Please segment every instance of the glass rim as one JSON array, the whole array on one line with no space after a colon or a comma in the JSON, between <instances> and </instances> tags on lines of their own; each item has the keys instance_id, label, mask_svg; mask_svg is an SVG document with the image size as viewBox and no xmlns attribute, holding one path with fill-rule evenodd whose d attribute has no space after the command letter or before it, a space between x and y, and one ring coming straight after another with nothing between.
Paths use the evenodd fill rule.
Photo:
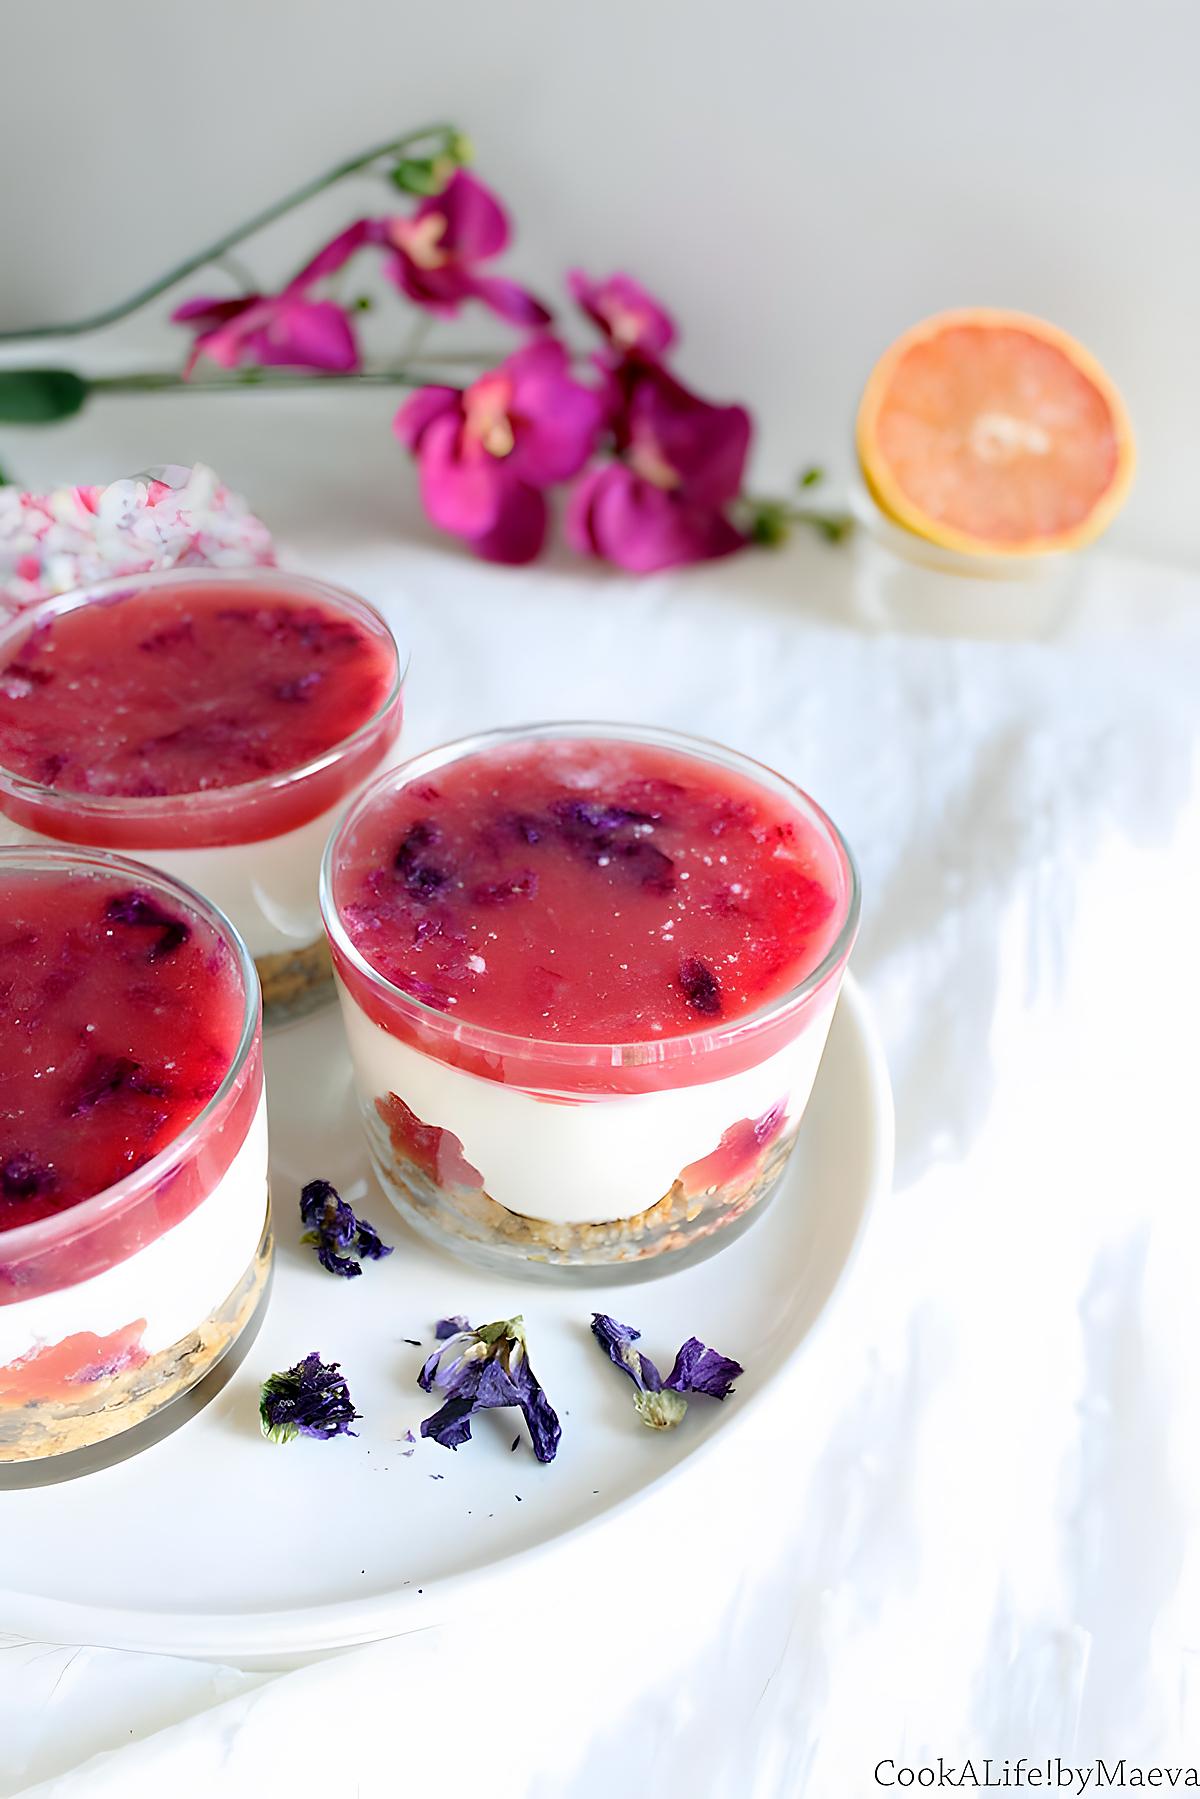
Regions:
<instances>
[{"instance_id":1,"label":"glass rim","mask_svg":"<svg viewBox=\"0 0 1200 1799\"><path fill-rule=\"evenodd\" d=\"M393 649L394 669L386 696L366 720L319 755L295 767L232 785L153 796L101 795L78 793L40 783L9 768L0 758L0 791L52 813L69 812L98 817L119 815L150 822L183 810L193 815L253 803L261 797L299 783L336 764L372 735L390 714L400 698L411 661L411 650L402 646L383 614L360 594L327 580L270 566L248 565L235 567L185 567L107 578L51 595L18 613L0 627L0 665L15 640L26 638L44 622L89 604L145 589L177 585L229 584L251 582L325 598L342 608L360 614Z\"/></svg>"},{"instance_id":2,"label":"glass rim","mask_svg":"<svg viewBox=\"0 0 1200 1799\"><path fill-rule=\"evenodd\" d=\"M83 868L94 873L128 876L140 886L157 885L214 926L232 950L243 986L243 1016L237 1046L219 1086L198 1114L154 1156L116 1182L58 1212L0 1232L0 1261L12 1260L18 1251L44 1247L60 1236L67 1237L118 1210L135 1193L152 1186L195 1146L236 1088L261 1034L260 990L255 966L242 937L224 911L189 883L159 869L106 850L61 845L33 846L0 846L0 878L7 869Z\"/></svg>"},{"instance_id":3,"label":"glass rim","mask_svg":"<svg viewBox=\"0 0 1200 1799\"><path fill-rule=\"evenodd\" d=\"M332 945L369 984L442 1037L504 1057L593 1064L609 1048L614 1066L665 1061L685 1054L695 1046L725 1046L759 1032L793 1011L799 1011L843 966L857 934L861 905L860 877L853 853L834 821L804 789L772 767L715 740L662 727L612 721L576 721L572 720L493 728L432 747L385 771L366 787L341 818L326 843L320 870L319 899L323 921ZM531 1037L448 1017L446 1012L423 1002L382 975L357 949L343 923L332 891L335 854L352 827L385 789L396 789L470 755L503 744L565 737L648 743L742 772L761 785L782 789L804 815L826 833L847 877L844 910L834 941L818 965L783 994L724 1024L658 1038L580 1042Z\"/></svg>"}]
</instances>

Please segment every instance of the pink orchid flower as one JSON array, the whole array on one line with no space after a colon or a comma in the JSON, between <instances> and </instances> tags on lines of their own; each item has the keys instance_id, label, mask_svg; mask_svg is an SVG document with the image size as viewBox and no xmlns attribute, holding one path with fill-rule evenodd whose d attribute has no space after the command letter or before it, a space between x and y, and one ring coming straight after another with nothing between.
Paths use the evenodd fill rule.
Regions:
<instances>
[{"instance_id":1,"label":"pink orchid flower","mask_svg":"<svg viewBox=\"0 0 1200 1799\"><path fill-rule=\"evenodd\" d=\"M315 282L339 269L368 238L367 221L357 221L320 249L278 295L248 294L229 299L199 298L185 303L171 315L173 322L196 326L198 333L183 373L189 377L201 355L228 369L249 361L263 365L310 367L329 372L348 373L360 367L359 352L351 320L345 310L333 301L311 299L308 290Z\"/></svg>"},{"instance_id":2,"label":"pink orchid flower","mask_svg":"<svg viewBox=\"0 0 1200 1799\"><path fill-rule=\"evenodd\" d=\"M195 326L198 332L183 372L189 377L199 359L205 356L227 369L249 362L263 365L305 367L344 374L359 367L359 353L352 325L345 311L333 301L311 299L296 281L278 295L249 294L225 300L203 297L185 303L171 315L173 322Z\"/></svg>"},{"instance_id":3,"label":"pink orchid flower","mask_svg":"<svg viewBox=\"0 0 1200 1799\"><path fill-rule=\"evenodd\" d=\"M607 560L630 572L646 573L727 555L745 546L748 537L729 518L727 509L740 490L752 430L749 414L740 406L716 406L689 392L666 371L649 364L625 369L628 379L626 409L617 431L619 457L587 471L575 485L567 511L566 534L574 549Z\"/></svg>"},{"instance_id":4,"label":"pink orchid flower","mask_svg":"<svg viewBox=\"0 0 1200 1799\"><path fill-rule=\"evenodd\" d=\"M481 558L512 564L529 562L540 552L546 530L546 505L542 489L576 476L592 451L604 416L601 396L572 378L567 350L554 339L542 338L522 349L462 391L447 387L424 387L401 407L394 421L395 432L419 460L421 500L429 517L440 529L465 539Z\"/></svg>"},{"instance_id":5,"label":"pink orchid flower","mask_svg":"<svg viewBox=\"0 0 1200 1799\"><path fill-rule=\"evenodd\" d=\"M510 236L508 219L496 195L461 168L456 170L440 194L424 199L411 215L366 222L369 237L392 251L387 264L387 274L413 302L441 315L455 315L464 299L478 299L511 323L532 329L547 324L551 313L530 293L511 280L476 273L476 266L493 258L506 248Z\"/></svg>"},{"instance_id":6,"label":"pink orchid flower","mask_svg":"<svg viewBox=\"0 0 1200 1799\"><path fill-rule=\"evenodd\" d=\"M677 333L673 318L638 282L628 275L617 273L602 281L593 281L579 269L567 274L567 286L573 298L618 352L654 358L660 356L675 340Z\"/></svg>"}]
</instances>

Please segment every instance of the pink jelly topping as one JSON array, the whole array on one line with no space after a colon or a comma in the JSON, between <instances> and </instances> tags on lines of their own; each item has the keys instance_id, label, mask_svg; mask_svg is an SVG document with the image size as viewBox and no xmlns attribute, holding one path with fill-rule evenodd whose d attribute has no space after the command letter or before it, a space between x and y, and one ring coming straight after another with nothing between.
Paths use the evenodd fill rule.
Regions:
<instances>
[{"instance_id":1,"label":"pink jelly topping","mask_svg":"<svg viewBox=\"0 0 1200 1799\"><path fill-rule=\"evenodd\" d=\"M787 993L817 968L832 948L846 913L848 873L830 838L783 796L726 768L677 751L611 740L556 739L520 742L471 755L381 796L360 815L343 841L334 875L334 902L361 957L389 981L453 1020L541 1041L605 1045L678 1037L733 1022ZM338 966L372 1011L367 985L342 956Z\"/></svg>"},{"instance_id":2,"label":"pink jelly topping","mask_svg":"<svg viewBox=\"0 0 1200 1799\"><path fill-rule=\"evenodd\" d=\"M249 803L239 789L284 776L321 758L373 719L386 704L396 673L395 649L386 632L333 603L246 578L129 589L45 619L9 648L0 675L0 768L48 791L40 801L0 794L2 808L35 830L88 842L150 847L172 843L256 840L302 823L333 803L369 770L355 759ZM169 800L182 795L217 797L189 822ZM130 801L113 822L78 801Z\"/></svg>"},{"instance_id":3,"label":"pink jelly topping","mask_svg":"<svg viewBox=\"0 0 1200 1799\"><path fill-rule=\"evenodd\" d=\"M215 1095L234 1059L243 1023L244 999L240 974L230 948L206 921L123 877L85 873L0 872L0 1233L67 1210L137 1170L172 1142Z\"/></svg>"}]
</instances>

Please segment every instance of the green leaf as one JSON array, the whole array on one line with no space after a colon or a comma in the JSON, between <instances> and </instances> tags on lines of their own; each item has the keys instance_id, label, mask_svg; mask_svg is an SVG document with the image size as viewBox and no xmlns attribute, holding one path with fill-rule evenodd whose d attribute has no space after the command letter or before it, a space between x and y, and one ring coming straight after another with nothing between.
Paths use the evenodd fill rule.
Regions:
<instances>
[{"instance_id":1,"label":"green leaf","mask_svg":"<svg viewBox=\"0 0 1200 1799\"><path fill-rule=\"evenodd\" d=\"M805 469L798 479L797 485L801 488L809 488L817 484L824 479L824 471L819 465L812 465Z\"/></svg>"},{"instance_id":2,"label":"green leaf","mask_svg":"<svg viewBox=\"0 0 1200 1799\"><path fill-rule=\"evenodd\" d=\"M16 479L0 464L0 487L18 485Z\"/></svg>"},{"instance_id":3,"label":"green leaf","mask_svg":"<svg viewBox=\"0 0 1200 1799\"><path fill-rule=\"evenodd\" d=\"M0 369L0 422L14 424L49 423L72 416L82 408L89 394L88 383L76 373L63 369Z\"/></svg>"},{"instance_id":4,"label":"green leaf","mask_svg":"<svg viewBox=\"0 0 1200 1799\"><path fill-rule=\"evenodd\" d=\"M778 501L763 501L758 504L750 522L750 534L753 541L763 547L775 548L787 540L789 532L788 509Z\"/></svg>"},{"instance_id":5,"label":"green leaf","mask_svg":"<svg viewBox=\"0 0 1200 1799\"><path fill-rule=\"evenodd\" d=\"M401 159L389 170L391 182L401 191L425 197L441 193L449 171L442 159Z\"/></svg>"}]
</instances>

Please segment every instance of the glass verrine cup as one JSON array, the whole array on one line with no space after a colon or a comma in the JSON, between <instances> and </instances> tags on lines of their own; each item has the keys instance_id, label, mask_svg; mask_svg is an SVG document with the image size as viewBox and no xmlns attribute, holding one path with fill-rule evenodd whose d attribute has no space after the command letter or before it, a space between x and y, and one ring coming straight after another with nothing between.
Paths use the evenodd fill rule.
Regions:
<instances>
[{"instance_id":1,"label":"glass verrine cup","mask_svg":"<svg viewBox=\"0 0 1200 1799\"><path fill-rule=\"evenodd\" d=\"M851 509L855 524L851 540L854 605L858 621L872 629L915 634L1005 640L1038 639L1052 636L1069 621L1079 596L1084 565L1082 552L1057 551L1034 555L976 553L946 548L920 537L884 513L864 486L852 493Z\"/></svg>"},{"instance_id":2,"label":"glass verrine cup","mask_svg":"<svg viewBox=\"0 0 1200 1799\"><path fill-rule=\"evenodd\" d=\"M197 1390L252 1333L267 1293L271 1253L259 986L247 949L226 917L194 890L151 869L103 851L0 848L0 884L29 879L47 883L47 904L62 884L90 883L107 905L120 894L126 921L154 960L156 930L185 927L194 953L203 953L204 993L219 993L226 1067L209 1064L217 1084L204 1106L140 1166L93 1194L0 1231L0 1488L62 1478L118 1458L162 1434L195 1408ZM131 1032L119 1062L109 1056L84 1103L65 1112L85 1166L96 1147L96 1123L108 1092L138 1075L143 1047ZM17 1198L34 1191L19 1106L6 1105L0 1185ZM25 1015L9 1023L16 1040L6 1046L10 1073L27 1032L44 1029ZM106 1044L102 1003L90 1013L78 1042ZM47 1028L66 1028L71 999L62 997ZM134 994L135 1011L161 1003L148 991ZM198 998L195 1029L202 1034L208 1014ZM117 971L113 992L130 991L123 971ZM167 1090L153 1081L139 1090L152 1097Z\"/></svg>"},{"instance_id":3,"label":"glass verrine cup","mask_svg":"<svg viewBox=\"0 0 1200 1799\"><path fill-rule=\"evenodd\" d=\"M413 758L376 781L352 807L330 841L323 864L321 897L365 1129L374 1165L390 1199L418 1229L475 1260L507 1270L624 1268L651 1272L713 1252L756 1215L779 1186L815 1077L859 917L859 886L851 851L824 812L793 783L741 754L704 740L649 727L570 722L479 734ZM824 954L803 978L754 1011L647 1041L572 1042L491 1029L416 997L375 968L348 928L342 877L352 864L357 835L387 799L413 786L432 787L449 766L484 753L563 741L667 751L715 777L736 777L783 803L819 846L831 874L832 909Z\"/></svg>"},{"instance_id":4,"label":"glass verrine cup","mask_svg":"<svg viewBox=\"0 0 1200 1799\"><path fill-rule=\"evenodd\" d=\"M332 998L333 989L317 899L320 858L329 831L342 806L390 759L400 730L405 661L385 620L360 597L324 582L276 569L194 569L118 578L48 599L6 623L0 634L0 704L20 731L23 682L42 679L53 663L28 669L60 620L82 608L185 603L222 601L218 616L270 619L272 607L301 619L311 616L360 633L365 654L378 661L378 702L334 731L319 753L255 778L156 792L153 742L147 754L145 792L81 791L71 776L55 771L59 758L51 742L39 774L8 765L0 747L0 843L65 843L116 850L153 865L207 894L230 917L249 948L262 983L265 1021L270 1025L304 1014ZM126 658L134 704L138 685L161 716L162 695L191 677L166 653ZM158 736L162 754L175 754L175 738L196 733L189 751L203 774L207 740L221 725L219 700L209 700L212 719L185 714L183 729ZM287 732L304 711L302 691L283 705L264 683L261 730ZM230 629L229 664L241 673L261 650Z\"/></svg>"}]
</instances>

